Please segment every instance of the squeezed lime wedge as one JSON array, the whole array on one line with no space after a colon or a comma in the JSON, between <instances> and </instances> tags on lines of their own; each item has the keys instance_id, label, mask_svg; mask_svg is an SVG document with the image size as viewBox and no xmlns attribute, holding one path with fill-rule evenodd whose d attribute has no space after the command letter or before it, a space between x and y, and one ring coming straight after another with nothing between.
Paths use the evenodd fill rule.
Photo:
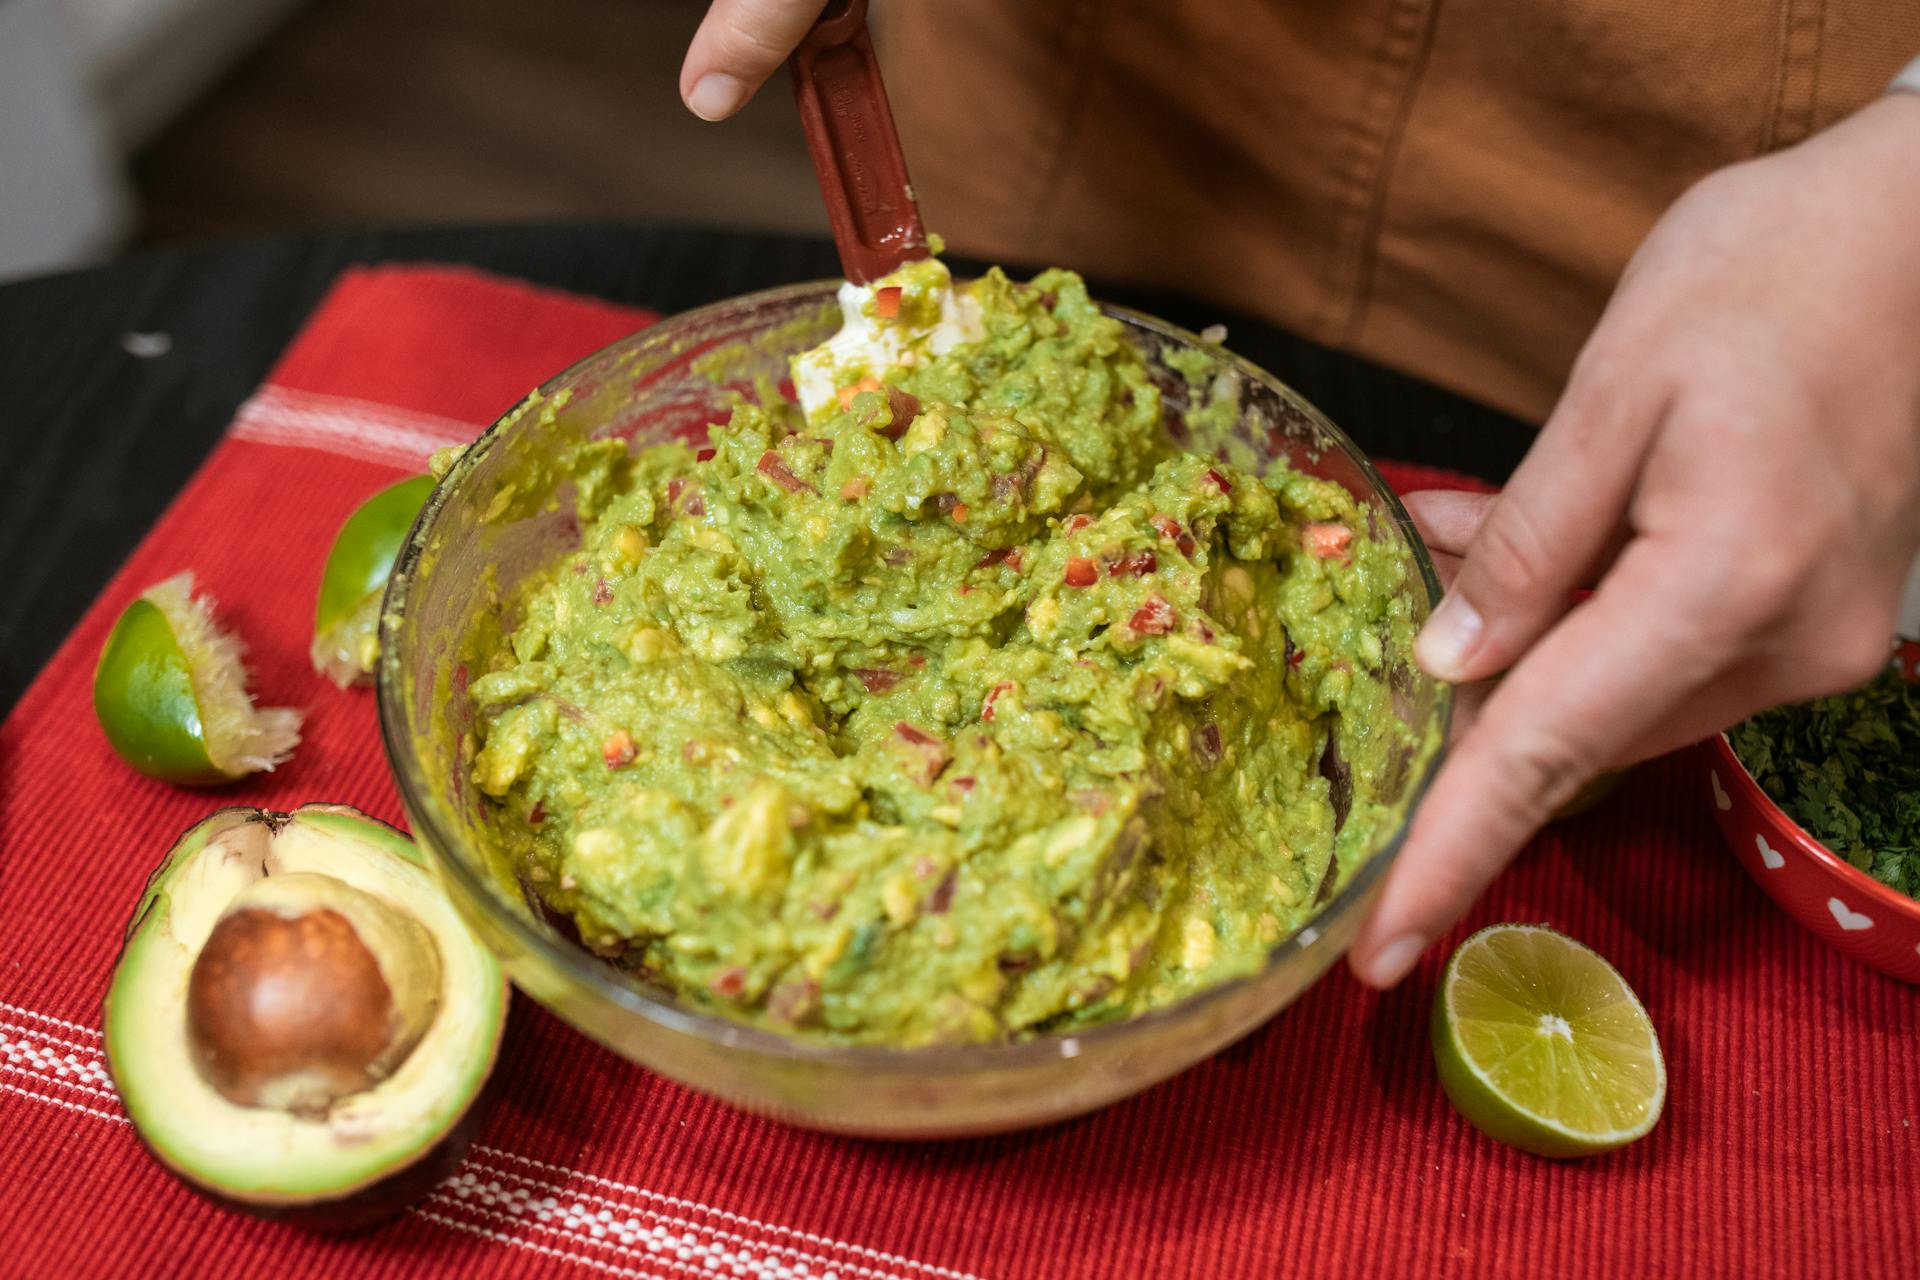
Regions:
<instances>
[{"instance_id":1,"label":"squeezed lime wedge","mask_svg":"<svg viewBox=\"0 0 1920 1280\"><path fill-rule=\"evenodd\" d=\"M128 764L146 775L183 786L215 786L282 763L299 741L300 712L286 708L256 708L248 693L240 641L216 625L210 599L195 595L192 573L183 573L150 588L126 608L108 638L96 668L93 697L96 714L111 746Z\"/></svg>"}]
</instances>

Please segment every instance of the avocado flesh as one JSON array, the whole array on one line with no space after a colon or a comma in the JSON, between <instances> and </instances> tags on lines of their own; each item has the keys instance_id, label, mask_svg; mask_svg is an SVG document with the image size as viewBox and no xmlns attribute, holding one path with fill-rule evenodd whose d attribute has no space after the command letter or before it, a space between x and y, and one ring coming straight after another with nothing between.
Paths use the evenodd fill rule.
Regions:
<instances>
[{"instance_id":1,"label":"avocado flesh","mask_svg":"<svg viewBox=\"0 0 1920 1280\"><path fill-rule=\"evenodd\" d=\"M262 1208L332 1202L369 1188L434 1153L476 1100L490 1072L504 1023L508 991L496 960L469 933L414 844L393 830L343 806L308 806L284 816L243 809L222 810L186 834L152 878L136 913L106 1001L106 1048L109 1066L129 1116L156 1157L185 1179L221 1197ZM331 875L410 914L433 936L442 964L441 1007L414 1048L388 1078L311 1118L231 1103L204 1080L192 1062L184 1015L188 981L199 950L229 902L259 877L294 872Z\"/></svg>"}]
</instances>

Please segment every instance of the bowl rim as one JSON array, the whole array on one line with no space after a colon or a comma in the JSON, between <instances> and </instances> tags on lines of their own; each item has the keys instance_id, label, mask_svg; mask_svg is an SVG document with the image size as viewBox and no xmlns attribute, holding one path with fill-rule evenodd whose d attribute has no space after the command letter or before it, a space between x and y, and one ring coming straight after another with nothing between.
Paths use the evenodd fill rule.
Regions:
<instances>
[{"instance_id":1,"label":"bowl rim","mask_svg":"<svg viewBox=\"0 0 1920 1280\"><path fill-rule=\"evenodd\" d=\"M1761 786L1732 747L1728 731L1724 730L1707 741L1713 757L1728 768L1741 795L1778 833L1791 842L1814 863L1867 895L1871 901L1890 910L1916 927L1920 927L1920 899L1909 896L1877 880L1830 849L1792 818Z\"/></svg>"},{"instance_id":2,"label":"bowl rim","mask_svg":"<svg viewBox=\"0 0 1920 1280\"><path fill-rule=\"evenodd\" d=\"M1409 793L1404 819L1389 839L1339 887L1329 901L1269 949L1259 967L1140 1014L1022 1040L906 1046L837 1043L789 1035L704 1012L628 985L586 950L556 941L518 911L496 909L497 890L465 858L438 853L458 845L441 821L440 807L415 760L405 751L405 683L397 669L395 633L404 616L406 597L435 519L462 477L475 469L532 398L550 396L569 375L637 337L711 317L815 298L829 304L843 281L823 278L738 295L660 318L589 353L549 377L475 436L436 485L407 535L383 595L376 674L377 714L383 749L410 823L422 826L436 866L459 882L460 896L487 903L493 924L508 931L516 948L536 954L578 987L664 1030L791 1063L869 1068L878 1072L916 1071L930 1077L1012 1069L1095 1053L1108 1042L1124 1043L1149 1027L1191 1023L1318 942L1325 922L1364 903L1403 849L1419 807L1449 755L1455 689L1448 682L1435 682L1437 742ZM1103 312L1161 337L1210 351L1241 376L1264 384L1305 415L1328 442L1345 454L1384 501L1410 552L1431 611L1444 593L1430 552L1397 494L1367 456L1337 424L1278 377L1218 343L1147 313L1094 299Z\"/></svg>"}]
</instances>

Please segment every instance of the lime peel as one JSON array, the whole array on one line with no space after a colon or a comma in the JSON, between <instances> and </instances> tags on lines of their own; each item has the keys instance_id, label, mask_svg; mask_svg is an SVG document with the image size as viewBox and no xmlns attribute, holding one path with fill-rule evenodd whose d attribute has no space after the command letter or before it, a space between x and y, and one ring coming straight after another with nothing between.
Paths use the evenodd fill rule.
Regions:
<instances>
[{"instance_id":1,"label":"lime peel","mask_svg":"<svg viewBox=\"0 0 1920 1280\"><path fill-rule=\"evenodd\" d=\"M1667 1090L1666 1070L1652 1023L1639 999L1618 972L1596 953L1562 934L1541 926L1506 924L1483 929L1462 943L1448 962L1433 1008L1431 1033L1442 1086L1455 1107L1480 1130L1499 1141L1545 1157L1568 1158L1598 1154L1627 1145L1648 1133L1662 1114Z\"/></svg>"}]
</instances>

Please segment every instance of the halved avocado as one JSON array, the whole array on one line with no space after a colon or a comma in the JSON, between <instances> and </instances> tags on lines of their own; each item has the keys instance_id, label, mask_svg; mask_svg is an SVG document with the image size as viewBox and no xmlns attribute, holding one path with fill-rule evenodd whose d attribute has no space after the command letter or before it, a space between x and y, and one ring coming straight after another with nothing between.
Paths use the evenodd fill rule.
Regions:
<instances>
[{"instance_id":1,"label":"halved avocado","mask_svg":"<svg viewBox=\"0 0 1920 1280\"><path fill-rule=\"evenodd\" d=\"M256 708L249 696L241 642L217 626L209 597L194 595L193 573L186 571L149 588L123 611L102 650L95 674L93 697L97 717L113 749L136 770L164 781L191 786L217 786L284 762L299 741L300 712L289 708Z\"/></svg>"},{"instance_id":2,"label":"halved avocado","mask_svg":"<svg viewBox=\"0 0 1920 1280\"><path fill-rule=\"evenodd\" d=\"M150 879L132 918L104 1005L107 1066L139 1135L156 1159L195 1188L229 1205L322 1227L354 1228L400 1212L451 1172L470 1141L504 1027L509 989L496 959L467 930L418 849L400 833L347 806L306 805L288 814L249 808L222 809L185 833Z\"/></svg>"},{"instance_id":3,"label":"halved avocado","mask_svg":"<svg viewBox=\"0 0 1920 1280\"><path fill-rule=\"evenodd\" d=\"M342 527L327 560L316 605L315 632L309 655L315 670L343 688L369 677L376 657L379 614L386 583L402 545L437 481L425 475L405 479L374 495L354 511Z\"/></svg>"}]
</instances>

